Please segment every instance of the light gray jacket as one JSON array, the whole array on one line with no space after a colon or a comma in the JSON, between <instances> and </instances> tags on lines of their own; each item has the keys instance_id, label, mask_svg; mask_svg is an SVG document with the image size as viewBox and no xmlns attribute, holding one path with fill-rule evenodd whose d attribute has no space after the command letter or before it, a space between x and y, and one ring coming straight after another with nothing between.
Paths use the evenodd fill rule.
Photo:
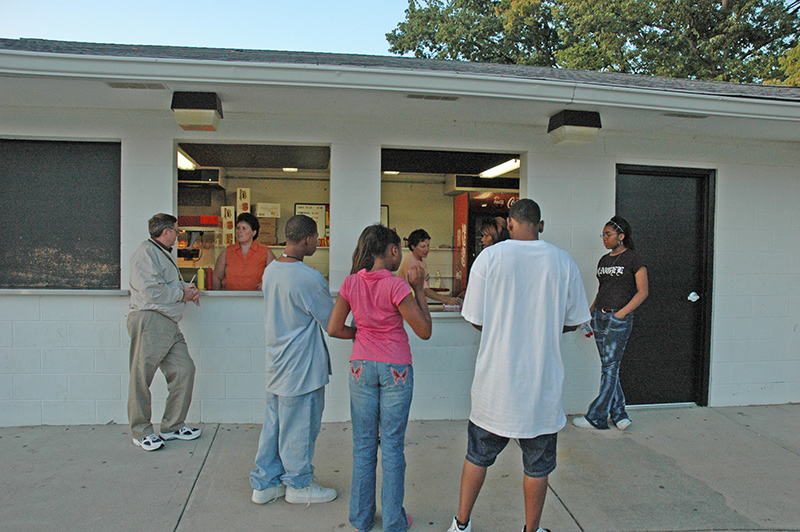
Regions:
<instances>
[{"instance_id":1,"label":"light gray jacket","mask_svg":"<svg viewBox=\"0 0 800 532\"><path fill-rule=\"evenodd\" d=\"M185 306L183 287L184 283L175 260L166 251L150 239L141 244L131 256L130 261L130 288L131 294L129 307L134 310L155 310L176 322L180 321Z\"/></svg>"}]
</instances>

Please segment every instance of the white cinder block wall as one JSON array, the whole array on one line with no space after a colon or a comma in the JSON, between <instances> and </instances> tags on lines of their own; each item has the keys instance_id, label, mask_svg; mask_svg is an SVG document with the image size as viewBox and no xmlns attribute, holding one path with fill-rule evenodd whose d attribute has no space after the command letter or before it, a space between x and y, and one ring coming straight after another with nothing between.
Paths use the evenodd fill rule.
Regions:
<instances>
[{"instance_id":1,"label":"white cinder block wall","mask_svg":"<svg viewBox=\"0 0 800 532\"><path fill-rule=\"evenodd\" d=\"M0 426L63 424L127 423L128 354L129 340L126 325L128 297L119 295L0 295L0 321L3 325L3 342L0 346ZM214 295L204 298L200 307L188 304L181 326L197 368L194 396L188 420L196 422L261 422L264 411L265 363L262 298L257 295ZM423 342L410 333L415 366L415 395L411 417L417 419L464 419L469 413L469 395L479 334L456 314L444 314L436 318L432 339ZM351 341L332 340L330 344L333 372L326 394L325 422L349 420L349 361ZM153 422L160 421L167 392L163 376L158 372L153 384ZM12 317L6 309L15 309Z\"/></svg>"},{"instance_id":2,"label":"white cinder block wall","mask_svg":"<svg viewBox=\"0 0 800 532\"><path fill-rule=\"evenodd\" d=\"M130 114L60 110L56 121L52 110L6 109L0 134L20 138L122 140L121 288L127 288L127 263L133 248L145 238L146 221L155 211L175 211L176 196L173 151L175 139L200 141L308 143L332 145L331 205L347 209L359 204L348 190L346 172L357 172L361 187L379 173L377 146L441 149L516 151L526 155L525 188L542 206L546 223L544 238L570 251L581 269L590 300L596 289L594 267L603 250L595 234L613 211L615 164L713 167L717 172L714 284L710 402L713 406L800 402L800 241L797 236L800 225L800 151L795 143L753 143L723 139L674 138L657 134L634 138L605 129L594 146L571 148L552 146L544 134L523 126L464 127L428 122L382 124L379 120L348 123L344 118L299 121L289 112L270 121L226 119L225 127L216 133L187 135L178 130L169 112ZM128 373L127 297L120 293L69 293L0 291L0 425L125 422ZM262 312L258 296L207 296L201 308L189 307L182 326L199 369L190 421L260 422L263 389ZM413 340L417 377L413 418L465 418L478 333L456 315L436 319L433 338L425 343ZM597 390L600 368L593 342L574 332L564 337L565 407L569 413L582 412ZM363 209L365 222L348 211L339 240L347 245L330 253L333 290L346 273L357 232L376 217L380 185L366 188L373 209ZM347 341L330 342L335 373L328 391L326 421L347 419ZM158 419L166 392L160 375L154 383L154 419ZM356 130L371 141L360 144L340 132ZM363 152L366 161L354 160Z\"/></svg>"}]
</instances>

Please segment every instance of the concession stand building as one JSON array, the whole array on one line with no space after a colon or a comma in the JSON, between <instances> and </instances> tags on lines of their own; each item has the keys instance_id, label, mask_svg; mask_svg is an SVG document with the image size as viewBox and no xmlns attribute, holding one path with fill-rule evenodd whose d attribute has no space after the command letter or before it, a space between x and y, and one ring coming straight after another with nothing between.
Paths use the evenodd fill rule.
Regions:
<instances>
[{"instance_id":1,"label":"concession stand building","mask_svg":"<svg viewBox=\"0 0 800 532\"><path fill-rule=\"evenodd\" d=\"M206 273L231 234L225 224L237 211L250 210L262 221L261 241L280 253L286 220L296 212L314 216L320 228L319 250L306 262L326 275L333 296L349 272L356 239L366 225L381 221L405 236L422 227L432 236L428 267L432 288L457 296L467 282L481 216L502 214L517 197L531 197L541 205L546 226L542 238L570 252L580 268L590 301L596 292L595 265L605 250L598 235L615 212L629 220L650 276L650 297L638 311L622 370L623 385L631 404L755 405L800 402L800 92L800 88L706 82L617 74L393 57L0 39L0 426L125 422L128 375L128 259L147 235L147 220L156 212L176 213L180 219L179 264L186 279ZM204 291L201 307L188 305L181 326L198 369L190 422L261 422L264 399L263 303L259 292ZM412 419L466 419L479 334L455 312L436 307L431 340L412 339L416 379ZM599 362L593 340L579 331L563 335L566 412L581 414L598 391ZM329 340L334 375L326 391L325 421L349 419L348 374L349 342ZM167 395L162 377L155 378L154 399Z\"/></svg>"}]
</instances>

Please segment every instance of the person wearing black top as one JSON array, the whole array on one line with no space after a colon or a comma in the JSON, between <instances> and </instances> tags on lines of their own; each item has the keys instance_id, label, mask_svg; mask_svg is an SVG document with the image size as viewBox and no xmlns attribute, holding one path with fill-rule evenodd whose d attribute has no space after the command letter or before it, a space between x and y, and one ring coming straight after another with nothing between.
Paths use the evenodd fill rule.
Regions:
<instances>
[{"instance_id":1,"label":"person wearing black top","mask_svg":"<svg viewBox=\"0 0 800 532\"><path fill-rule=\"evenodd\" d=\"M591 325L601 360L601 379L599 395L590 405L586 415L574 418L572 423L580 428L609 429L608 416L619 430L626 430L632 423L625 409L625 399L619 379L619 371L622 358L632 327L634 311L648 296L647 266L634 249L630 225L622 217L614 216L604 227L602 237L604 246L612 251L599 260L597 272L599 287L598 293L590 309L592 313Z\"/></svg>"}]
</instances>

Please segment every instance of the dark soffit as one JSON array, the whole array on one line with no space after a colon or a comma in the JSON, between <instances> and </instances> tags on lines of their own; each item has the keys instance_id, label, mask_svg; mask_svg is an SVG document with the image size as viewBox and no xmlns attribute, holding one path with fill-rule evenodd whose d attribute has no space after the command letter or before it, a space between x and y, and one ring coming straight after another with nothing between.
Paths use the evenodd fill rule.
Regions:
<instances>
[{"instance_id":1,"label":"dark soffit","mask_svg":"<svg viewBox=\"0 0 800 532\"><path fill-rule=\"evenodd\" d=\"M256 169L293 167L303 170L325 170L329 168L330 148L319 146L256 145L238 144L214 144L182 143L178 146L201 167L245 168ZM384 148L381 152L381 171L395 171L414 174L446 174L475 175L513 158L518 158L520 154Z\"/></svg>"},{"instance_id":2,"label":"dark soffit","mask_svg":"<svg viewBox=\"0 0 800 532\"><path fill-rule=\"evenodd\" d=\"M248 168L258 169L267 168L280 168L291 167L306 170L328 170L330 155L330 148L325 146L252 145L242 144L208 144L182 143L178 146L201 167Z\"/></svg>"}]
</instances>

